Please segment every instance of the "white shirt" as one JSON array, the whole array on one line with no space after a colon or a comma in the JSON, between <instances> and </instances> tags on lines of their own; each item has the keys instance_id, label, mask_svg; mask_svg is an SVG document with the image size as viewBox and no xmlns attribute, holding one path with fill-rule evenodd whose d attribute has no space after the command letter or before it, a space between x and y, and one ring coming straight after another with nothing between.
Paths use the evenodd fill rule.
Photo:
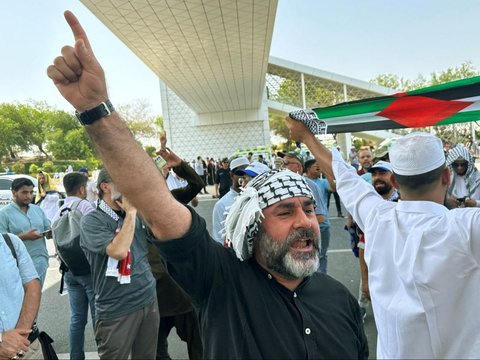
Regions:
<instances>
[{"instance_id":1,"label":"white shirt","mask_svg":"<svg viewBox=\"0 0 480 360\"><path fill-rule=\"evenodd\" d=\"M480 185L479 187L478 185L473 194L470 194L467 188L464 176L460 176L454 173L453 175L455 178L455 185L453 189L452 190L452 195L453 195L458 198L466 197L469 198L476 200L477 205L475 206L480 207Z\"/></svg>"},{"instance_id":2,"label":"white shirt","mask_svg":"<svg viewBox=\"0 0 480 360\"><path fill-rule=\"evenodd\" d=\"M338 192L346 208L364 232L366 241L365 259L369 269L369 285L378 333L377 358L480 358L480 317L478 313L480 294L480 209L470 208L449 210L440 204L427 201L401 201L397 203L384 201L372 187L355 174L355 170L345 163L334 149L333 166Z\"/></svg>"},{"instance_id":3,"label":"white shirt","mask_svg":"<svg viewBox=\"0 0 480 360\"><path fill-rule=\"evenodd\" d=\"M228 210L237 198L239 194L231 188L229 192L224 195L220 200L218 200L214 207L212 217L212 238L223 245L224 243L225 235L222 234L224 227L224 222L227 216Z\"/></svg>"}]
</instances>

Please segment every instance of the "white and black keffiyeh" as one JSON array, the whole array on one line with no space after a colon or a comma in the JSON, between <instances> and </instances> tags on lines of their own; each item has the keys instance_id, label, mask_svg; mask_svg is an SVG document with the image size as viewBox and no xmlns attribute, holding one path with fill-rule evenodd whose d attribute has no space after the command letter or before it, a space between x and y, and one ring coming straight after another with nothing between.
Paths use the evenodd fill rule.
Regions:
<instances>
[{"instance_id":1,"label":"white and black keffiyeh","mask_svg":"<svg viewBox=\"0 0 480 360\"><path fill-rule=\"evenodd\" d=\"M455 176L453 176L453 170L451 167L452 163L458 160L464 160L468 162L467 170L464 176L466 186L470 196L472 195L480 184L480 173L475 166L475 162L473 157L463 144L459 144L449 151L447 158L446 163L450 168L452 181L449 188L449 193L452 193L452 191L455 187Z\"/></svg>"},{"instance_id":2,"label":"white and black keffiyeh","mask_svg":"<svg viewBox=\"0 0 480 360\"><path fill-rule=\"evenodd\" d=\"M231 241L237 256L240 260L247 260L252 256L253 244L253 239L258 231L263 215L262 210L282 200L294 197L305 196L315 201L312 193L304 178L300 175L286 169L277 169L262 174L254 178L240 194L230 208L225 223L225 230L226 238Z\"/></svg>"},{"instance_id":3,"label":"white and black keffiyeh","mask_svg":"<svg viewBox=\"0 0 480 360\"><path fill-rule=\"evenodd\" d=\"M102 211L108 215L114 220L118 223L120 219L120 218L116 212L112 209L110 207L105 201L101 200L100 200L98 204L98 206Z\"/></svg>"},{"instance_id":4,"label":"white and black keffiyeh","mask_svg":"<svg viewBox=\"0 0 480 360\"><path fill-rule=\"evenodd\" d=\"M306 125L309 129L314 135L321 135L327 133L327 125L325 121L319 119L317 115L313 110L309 109L303 109L301 110L296 110L289 113L289 116L291 119L299 121Z\"/></svg>"}]
</instances>

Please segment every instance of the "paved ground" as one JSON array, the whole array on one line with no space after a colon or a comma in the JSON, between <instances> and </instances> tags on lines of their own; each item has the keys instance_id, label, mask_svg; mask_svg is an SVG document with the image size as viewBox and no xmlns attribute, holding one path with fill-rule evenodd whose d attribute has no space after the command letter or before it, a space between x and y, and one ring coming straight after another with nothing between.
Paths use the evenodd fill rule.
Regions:
<instances>
[{"instance_id":1,"label":"paved ground","mask_svg":"<svg viewBox=\"0 0 480 360\"><path fill-rule=\"evenodd\" d=\"M47 278L43 293L41 307L38 320L40 328L46 331L55 340L54 347L62 359L68 359L68 330L69 316L68 295L62 296L58 294L60 277L58 270L58 262L51 256L49 270L47 274ZM358 261L353 255L350 249L348 233L343 229L345 218L331 217L332 231L330 249L328 253L329 257L328 270L329 274L341 282L356 296L358 295L359 279ZM180 340L173 330L169 338L169 349L171 357L175 359L184 359L188 357L185 344ZM217 200L212 199L211 195L201 195L199 205L197 209L198 213L205 218L207 225L211 230L211 217L213 206ZM375 358L376 340L376 328L370 312L365 321L365 328L369 341L371 358ZM89 323L86 334L85 349L88 353L87 358L98 358L91 324ZM332 196L330 211L331 216L337 215ZM53 246L50 240L49 251L53 254ZM209 187L209 192L213 194L213 189Z\"/></svg>"}]
</instances>

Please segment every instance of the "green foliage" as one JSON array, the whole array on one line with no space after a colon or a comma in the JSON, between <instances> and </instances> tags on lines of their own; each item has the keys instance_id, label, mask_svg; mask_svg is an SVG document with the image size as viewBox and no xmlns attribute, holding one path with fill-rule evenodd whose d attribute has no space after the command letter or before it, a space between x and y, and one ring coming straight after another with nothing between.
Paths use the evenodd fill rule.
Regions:
<instances>
[{"instance_id":1,"label":"green foliage","mask_svg":"<svg viewBox=\"0 0 480 360\"><path fill-rule=\"evenodd\" d=\"M429 79L425 78L424 76L420 75L414 80L405 79L397 75L389 74L382 74L371 80L370 82L401 91L408 91L420 88L444 83L471 77L479 75L479 72L473 67L472 63L467 61L459 66L451 68L438 72L432 72Z\"/></svg>"},{"instance_id":2,"label":"green foliage","mask_svg":"<svg viewBox=\"0 0 480 360\"><path fill-rule=\"evenodd\" d=\"M135 139L138 141L143 138L151 138L156 136L159 130L156 124L157 121L160 122L159 117L152 116L150 104L144 99L137 99L127 104L120 104L116 108L131 131ZM163 118L160 117L162 126L163 126Z\"/></svg>"},{"instance_id":3,"label":"green foliage","mask_svg":"<svg viewBox=\"0 0 480 360\"><path fill-rule=\"evenodd\" d=\"M54 165L52 161L47 161L42 164L41 170L48 173L54 173L55 167L54 169Z\"/></svg>"},{"instance_id":4,"label":"green foliage","mask_svg":"<svg viewBox=\"0 0 480 360\"><path fill-rule=\"evenodd\" d=\"M28 173L31 174L36 174L38 171L39 167L38 165L33 163L34 164L30 164L30 166L28 168Z\"/></svg>"},{"instance_id":5,"label":"green foliage","mask_svg":"<svg viewBox=\"0 0 480 360\"><path fill-rule=\"evenodd\" d=\"M26 170L25 164L19 161L17 162L16 162L12 165L10 170L18 174L25 174Z\"/></svg>"},{"instance_id":6,"label":"green foliage","mask_svg":"<svg viewBox=\"0 0 480 360\"><path fill-rule=\"evenodd\" d=\"M156 156L156 148L153 146L148 145L144 147L145 151L152 157Z\"/></svg>"}]
</instances>

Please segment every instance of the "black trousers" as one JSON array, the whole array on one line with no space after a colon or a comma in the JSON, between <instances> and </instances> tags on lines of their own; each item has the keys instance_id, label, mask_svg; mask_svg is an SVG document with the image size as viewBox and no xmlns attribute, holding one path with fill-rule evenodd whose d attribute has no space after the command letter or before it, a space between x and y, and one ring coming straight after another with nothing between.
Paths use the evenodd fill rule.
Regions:
<instances>
[{"instance_id":1,"label":"black trousers","mask_svg":"<svg viewBox=\"0 0 480 360\"><path fill-rule=\"evenodd\" d=\"M203 347L197 317L195 311L193 310L187 313L173 316L162 317L161 316L158 337L156 360L162 359L163 360L170 359L168 352L168 343L167 338L172 328L175 327L177 333L181 340L187 343L188 354L190 359L203 359Z\"/></svg>"}]
</instances>

